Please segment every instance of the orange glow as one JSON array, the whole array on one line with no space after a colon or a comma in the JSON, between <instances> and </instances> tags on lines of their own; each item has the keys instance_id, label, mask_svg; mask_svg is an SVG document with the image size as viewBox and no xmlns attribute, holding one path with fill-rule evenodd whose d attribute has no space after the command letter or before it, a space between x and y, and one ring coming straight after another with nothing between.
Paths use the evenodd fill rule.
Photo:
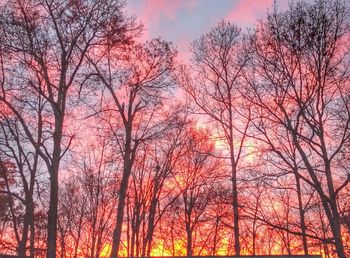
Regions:
<instances>
[{"instance_id":1,"label":"orange glow","mask_svg":"<svg viewBox=\"0 0 350 258\"><path fill-rule=\"evenodd\" d=\"M103 247L101 252L100 255L101 258L106 258L110 256L111 249L111 245L108 243L106 243Z\"/></svg>"},{"instance_id":2,"label":"orange glow","mask_svg":"<svg viewBox=\"0 0 350 258\"><path fill-rule=\"evenodd\" d=\"M151 252L151 256L171 256L171 254L165 251L163 246L159 246L152 248Z\"/></svg>"},{"instance_id":3,"label":"orange glow","mask_svg":"<svg viewBox=\"0 0 350 258\"><path fill-rule=\"evenodd\" d=\"M237 0L233 1L165 0L120 0L80 1L0 0L0 253L22 256L33 252L35 257L57 256L66 258L95 256L106 258L112 257L112 245L118 243L118 257L163 256L216 256L247 255L320 254L326 258L350 257L350 79L349 55L350 51L349 5L337 0L299 0L289 6L285 0Z\"/></svg>"}]
</instances>

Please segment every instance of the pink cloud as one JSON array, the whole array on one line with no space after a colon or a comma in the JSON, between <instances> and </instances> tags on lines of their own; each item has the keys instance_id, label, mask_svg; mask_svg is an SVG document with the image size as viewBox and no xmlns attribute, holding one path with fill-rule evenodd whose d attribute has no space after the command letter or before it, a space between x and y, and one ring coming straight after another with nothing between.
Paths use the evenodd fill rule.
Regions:
<instances>
[{"instance_id":1,"label":"pink cloud","mask_svg":"<svg viewBox=\"0 0 350 258\"><path fill-rule=\"evenodd\" d=\"M199 0L170 0L172 1L166 0L146 0L141 2L143 3L138 6L130 6L129 10L130 10L132 14L135 10L139 21L143 22L145 25L145 31L142 39L147 40L151 38L148 31L150 27L151 28L156 30L160 25L162 19L171 19L169 20L176 19L177 12L183 9L191 9L195 7Z\"/></svg>"},{"instance_id":2,"label":"pink cloud","mask_svg":"<svg viewBox=\"0 0 350 258\"><path fill-rule=\"evenodd\" d=\"M181 39L183 40L179 40L176 45L178 52L178 57L179 61L184 62L189 61L192 54L191 53L189 44L190 40L186 39Z\"/></svg>"},{"instance_id":3,"label":"pink cloud","mask_svg":"<svg viewBox=\"0 0 350 258\"><path fill-rule=\"evenodd\" d=\"M271 10L273 6L273 0L260 0L256 1L248 0L240 0L239 2L231 12L225 17L226 19L234 22L241 26L253 26L255 25L257 20L264 17L269 9Z\"/></svg>"},{"instance_id":4,"label":"pink cloud","mask_svg":"<svg viewBox=\"0 0 350 258\"><path fill-rule=\"evenodd\" d=\"M175 17L176 13L184 4L184 2L180 0L166 1L168 0L146 0L144 5L144 9L143 18L146 18L147 20L151 20L159 22L160 16L162 15L168 18L172 19Z\"/></svg>"}]
</instances>

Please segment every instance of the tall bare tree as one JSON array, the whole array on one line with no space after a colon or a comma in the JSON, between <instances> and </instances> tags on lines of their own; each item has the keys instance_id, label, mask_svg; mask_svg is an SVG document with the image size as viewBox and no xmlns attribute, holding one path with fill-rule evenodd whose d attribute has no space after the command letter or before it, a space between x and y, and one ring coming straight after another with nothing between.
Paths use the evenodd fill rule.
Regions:
<instances>
[{"instance_id":1,"label":"tall bare tree","mask_svg":"<svg viewBox=\"0 0 350 258\"><path fill-rule=\"evenodd\" d=\"M207 213L211 203L214 202L215 190L222 181L223 177L219 172L220 168L220 160L214 159L212 155L215 151L214 144L210 139L208 132L197 130L189 130L187 134L188 135L187 144L187 150L178 165L179 172L176 178L176 182L181 195L174 208L181 211L178 218L178 223L182 222L184 226L186 245L186 256L192 257L197 251L197 255L201 255L201 250L205 248L205 245L201 246L198 242L207 238L210 232L200 232L199 228L212 219Z\"/></svg>"},{"instance_id":2,"label":"tall bare tree","mask_svg":"<svg viewBox=\"0 0 350 258\"><path fill-rule=\"evenodd\" d=\"M119 161L115 160L107 139L106 135L101 135L100 139L93 142L83 144L86 150L74 154L72 161L69 167L70 177L66 179L62 187L59 209L60 213L59 222L61 246L60 250L62 256L76 257L85 256L98 258L107 244L111 242L111 235L115 216L114 207L118 201L115 198L117 186L114 171L118 169Z\"/></svg>"},{"instance_id":3,"label":"tall bare tree","mask_svg":"<svg viewBox=\"0 0 350 258\"><path fill-rule=\"evenodd\" d=\"M16 166L15 175L16 173L17 183L15 188L9 190L8 195L11 195L16 198L19 205L23 207L23 215L20 211L18 215L13 214L14 219L21 221L17 217L23 216L23 223L13 223L13 225L20 224L15 227L18 245L17 250L19 256L26 256L27 243L30 238L30 254L34 257L34 224L35 190L38 190L36 185L38 169L40 165L39 154L33 146L29 144L20 122L18 120L13 114L5 114L4 112L0 112L2 119L0 126L0 154L15 162ZM39 131L36 142L40 142L42 140L40 130L41 132L41 109L38 107L39 113L35 112L38 110L32 110L33 114L37 114L38 119L32 123ZM40 106L40 100L38 104L32 103L34 107Z\"/></svg>"},{"instance_id":4,"label":"tall bare tree","mask_svg":"<svg viewBox=\"0 0 350 258\"><path fill-rule=\"evenodd\" d=\"M349 182L347 173L337 165L336 161L349 138L350 111L348 55L349 51L349 29L348 10L343 2L337 1L328 1L320 0L313 4L309 4L301 2L291 5L287 11L281 13L276 10L268 16L267 21L260 24L250 46L254 51L253 72L248 79L252 86L248 94L258 110L255 125L260 131L266 131L265 135L273 136L273 132L278 133L273 137L290 137L302 165L298 165L299 173L295 175L316 190L329 223L337 255L342 258L346 257L343 245L338 204L338 196ZM271 147L274 143L265 137L266 141Z\"/></svg>"},{"instance_id":5,"label":"tall bare tree","mask_svg":"<svg viewBox=\"0 0 350 258\"><path fill-rule=\"evenodd\" d=\"M208 33L192 43L192 53L193 53L191 70L184 69L179 76L179 81L183 89L188 93L190 97L205 115L208 122L217 125L218 130L217 133L218 137L217 141L225 142L225 146L228 150L228 155L230 163L230 179L232 183L232 204L234 217L233 226L235 241L235 251L236 255L240 255L239 228L239 205L237 177L239 170L239 163L242 158L245 147L247 132L250 121L250 112L249 103L244 103L244 99L240 95L240 89L244 83L242 72L246 65L249 58L243 50L243 37L240 29L236 26L227 22L222 21Z\"/></svg>"},{"instance_id":6,"label":"tall bare tree","mask_svg":"<svg viewBox=\"0 0 350 258\"><path fill-rule=\"evenodd\" d=\"M168 43L159 39L155 39L143 44L136 43L127 45L120 47L114 45L110 45L96 53L89 56L89 60L95 71L97 79L107 91L103 98L104 103L104 107L107 111L111 111L110 115L119 126L113 125L111 128L117 145L122 156L123 162L122 178L119 187L119 191L117 212L116 225L113 235L113 243L111 257L117 257L121 240L125 204L129 182L129 180L139 146L148 140L156 137L163 131L173 123L169 122L173 118L165 116L161 108L165 108L165 99L169 96L170 90L174 84L171 79L171 75L174 65L175 52L172 46Z\"/></svg>"},{"instance_id":7,"label":"tall bare tree","mask_svg":"<svg viewBox=\"0 0 350 258\"><path fill-rule=\"evenodd\" d=\"M2 91L0 99L19 119L29 140L39 153L46 164L50 180L50 196L48 216L47 257L56 257L57 215L60 161L68 148L73 137L65 135L64 124L67 107L67 102L77 91L77 87L83 80L77 81L80 74L80 69L84 62L86 54L96 46L109 42L119 43L127 41L130 30L134 30L133 20L125 17L122 12L123 1L115 0L81 1L60 1L56 0L38 1L31 1L25 0L15 1L9 0L1 9L1 48L3 56L7 61L2 63ZM27 96L42 96L48 104L44 108L47 117L43 121L46 141L38 144L36 140L36 132L29 127L30 121L22 109L25 104L17 96L19 92L26 92Z\"/></svg>"},{"instance_id":8,"label":"tall bare tree","mask_svg":"<svg viewBox=\"0 0 350 258\"><path fill-rule=\"evenodd\" d=\"M154 248L154 234L157 233L157 227L162 220L163 216L180 195L177 187L172 182L177 174L175 168L186 151L187 127L189 123L187 120L187 116L184 112L185 117L179 117L178 125L165 132L159 137L150 141L139 150L137 159L132 173L132 177L128 198L129 211L128 213L131 232L128 240L129 250L128 256L151 256L151 252Z\"/></svg>"}]
</instances>

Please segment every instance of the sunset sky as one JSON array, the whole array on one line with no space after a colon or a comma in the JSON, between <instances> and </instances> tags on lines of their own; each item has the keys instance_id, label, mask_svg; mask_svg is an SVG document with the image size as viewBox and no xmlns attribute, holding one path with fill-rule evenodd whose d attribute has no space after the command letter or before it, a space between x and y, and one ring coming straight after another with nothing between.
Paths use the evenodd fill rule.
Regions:
<instances>
[{"instance_id":1,"label":"sunset sky","mask_svg":"<svg viewBox=\"0 0 350 258\"><path fill-rule=\"evenodd\" d=\"M180 56L186 59L190 56L189 49L189 43L205 33L223 19L228 20L236 24L245 30L254 26L259 19L265 17L267 11L272 9L274 0L128 0L126 8L127 13L134 15L145 24L145 30L143 35L143 39L150 39L159 36L166 40L174 42L178 49ZM288 3L288 0L277 0L276 3L280 9L285 9Z\"/></svg>"},{"instance_id":2,"label":"sunset sky","mask_svg":"<svg viewBox=\"0 0 350 258\"><path fill-rule=\"evenodd\" d=\"M99 257L103 258L260 257L287 257L350 258L350 0L0 0L0 257L70 258Z\"/></svg>"}]
</instances>

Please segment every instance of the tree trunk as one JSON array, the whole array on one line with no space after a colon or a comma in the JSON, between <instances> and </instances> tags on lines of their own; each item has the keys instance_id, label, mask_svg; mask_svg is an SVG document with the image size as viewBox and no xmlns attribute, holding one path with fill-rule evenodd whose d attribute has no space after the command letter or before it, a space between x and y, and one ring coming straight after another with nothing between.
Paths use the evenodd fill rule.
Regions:
<instances>
[{"instance_id":1,"label":"tree trunk","mask_svg":"<svg viewBox=\"0 0 350 258\"><path fill-rule=\"evenodd\" d=\"M237 170L233 169L232 174L232 185L233 201L233 205L234 225L234 238L235 244L234 242L235 250L235 254L236 256L240 256L240 251L239 232L239 214L238 203L238 199L237 182L236 171Z\"/></svg>"},{"instance_id":2,"label":"tree trunk","mask_svg":"<svg viewBox=\"0 0 350 258\"><path fill-rule=\"evenodd\" d=\"M187 241L186 250L186 254L188 257L192 257L193 253L192 252L192 232L191 227L189 223L186 223L186 229Z\"/></svg>"},{"instance_id":3,"label":"tree trunk","mask_svg":"<svg viewBox=\"0 0 350 258\"><path fill-rule=\"evenodd\" d=\"M33 258L34 258L35 242L35 230L34 219L32 223L30 226L30 233L31 231L30 238L30 257Z\"/></svg>"},{"instance_id":4,"label":"tree trunk","mask_svg":"<svg viewBox=\"0 0 350 258\"><path fill-rule=\"evenodd\" d=\"M234 223L234 238L235 254L236 256L240 256L240 249L239 226L239 205L238 201L237 178L237 164L234 151L234 147L233 122L233 106L231 100L231 95L229 90L229 96L228 94L229 101L229 109L228 107L229 114L229 126L228 130L229 134L229 138L228 140L230 151L231 172L232 188L232 193L233 197L232 202L233 207Z\"/></svg>"},{"instance_id":5,"label":"tree trunk","mask_svg":"<svg viewBox=\"0 0 350 258\"><path fill-rule=\"evenodd\" d=\"M26 248L28 240L28 235L30 227L33 223L33 212L34 206L33 208L33 203L32 199L29 199L26 205L25 210L23 226L22 237L18 247L18 256L26 256Z\"/></svg>"},{"instance_id":6,"label":"tree trunk","mask_svg":"<svg viewBox=\"0 0 350 258\"><path fill-rule=\"evenodd\" d=\"M47 228L48 226L47 247L47 258L55 258L56 256L56 250L57 228L57 218L58 190L58 172L55 168L51 170L50 185L50 196L48 216L48 223Z\"/></svg>"},{"instance_id":7,"label":"tree trunk","mask_svg":"<svg viewBox=\"0 0 350 258\"><path fill-rule=\"evenodd\" d=\"M333 215L333 218L329 220L329 221L332 231L334 237L336 250L339 258L346 258L345 252L342 240L341 231L340 217L339 214L337 207L335 198L330 198L330 204Z\"/></svg>"},{"instance_id":8,"label":"tree trunk","mask_svg":"<svg viewBox=\"0 0 350 258\"><path fill-rule=\"evenodd\" d=\"M158 178L156 178L152 196L151 204L149 210L149 217L148 222L147 231L143 246L142 256L146 256L145 255L149 257L151 253L152 243L154 231L155 223L155 218L156 210L158 202L157 193L159 188L159 182ZM158 171L157 171L157 177L158 175ZM148 251L146 253L145 249L146 250Z\"/></svg>"},{"instance_id":9,"label":"tree trunk","mask_svg":"<svg viewBox=\"0 0 350 258\"><path fill-rule=\"evenodd\" d=\"M306 255L308 255L308 249L306 233L305 214L303 207L302 197L300 181L300 178L297 170L295 170L295 174L297 190L298 202L298 207L300 219L300 223L302 236L303 248L305 256Z\"/></svg>"},{"instance_id":10,"label":"tree trunk","mask_svg":"<svg viewBox=\"0 0 350 258\"><path fill-rule=\"evenodd\" d=\"M131 167L129 164L125 166L122 180L120 186L119 195L119 199L118 203L117 212L116 225L113 234L113 242L112 247L111 258L117 258L119 250L122 230L125 201L128 185L128 181L130 174Z\"/></svg>"},{"instance_id":11,"label":"tree trunk","mask_svg":"<svg viewBox=\"0 0 350 258\"><path fill-rule=\"evenodd\" d=\"M212 256L216 256L217 254L217 250L216 252L218 241L218 232L220 221L220 217L217 217L215 221L215 228L213 242Z\"/></svg>"},{"instance_id":12,"label":"tree trunk","mask_svg":"<svg viewBox=\"0 0 350 258\"><path fill-rule=\"evenodd\" d=\"M48 217L48 223L47 227L48 231L47 240L47 258L56 258L56 252L57 246L56 242L57 238L57 225L58 203L58 176L59 166L61 155L61 142L62 136L63 118L56 118L55 131L53 135L54 139L54 144L51 167L49 168L50 176L50 191Z\"/></svg>"},{"instance_id":13,"label":"tree trunk","mask_svg":"<svg viewBox=\"0 0 350 258\"><path fill-rule=\"evenodd\" d=\"M231 165L231 170L232 190L232 203L233 207L234 223L234 229L233 227L234 233L234 238L235 254L236 256L240 256L240 251L239 230L239 207L238 200L237 179L237 172L236 165L234 159L234 155L233 148L234 148L232 139L231 138L229 144L230 144ZM232 128L230 129L231 133L231 137L233 133Z\"/></svg>"},{"instance_id":14,"label":"tree trunk","mask_svg":"<svg viewBox=\"0 0 350 258\"><path fill-rule=\"evenodd\" d=\"M126 138L124 158L124 166L122 179L120 184L119 193L118 205L117 210L116 225L113 234L113 241L112 245L111 258L117 258L119 250L121 238L123 221L124 213L125 202L127 194L128 185L129 179L131 173L132 165L132 159L131 140L132 142L131 135L131 126L126 128Z\"/></svg>"}]
</instances>

